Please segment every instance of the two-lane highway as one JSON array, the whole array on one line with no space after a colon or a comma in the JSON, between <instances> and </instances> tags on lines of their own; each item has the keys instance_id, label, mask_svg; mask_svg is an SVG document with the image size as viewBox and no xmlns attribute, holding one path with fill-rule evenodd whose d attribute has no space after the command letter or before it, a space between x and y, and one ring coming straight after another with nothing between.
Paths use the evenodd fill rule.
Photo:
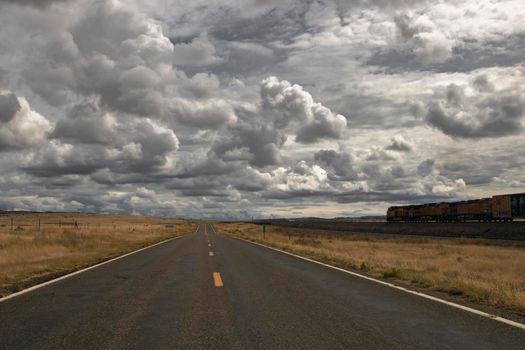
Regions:
<instances>
[{"instance_id":1,"label":"two-lane highway","mask_svg":"<svg viewBox=\"0 0 525 350\"><path fill-rule=\"evenodd\" d=\"M201 224L196 233L173 240L0 303L0 349L184 349L203 348L232 349L236 348L289 349L523 349L525 345L525 331L485 318L265 248L217 234L211 225Z\"/></svg>"}]
</instances>

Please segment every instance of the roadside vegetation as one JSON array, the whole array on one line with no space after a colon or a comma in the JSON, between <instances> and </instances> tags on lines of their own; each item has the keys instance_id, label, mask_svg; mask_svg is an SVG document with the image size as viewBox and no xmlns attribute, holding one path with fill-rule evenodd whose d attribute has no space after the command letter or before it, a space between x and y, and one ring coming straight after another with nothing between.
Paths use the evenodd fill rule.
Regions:
<instances>
[{"instance_id":1,"label":"roadside vegetation","mask_svg":"<svg viewBox=\"0 0 525 350\"><path fill-rule=\"evenodd\" d=\"M35 284L108 259L162 240L194 232L197 226L195 222L183 220L171 220L151 217L135 216L109 216L105 215L44 213L40 214L28 213L18 213L14 214L0 214L0 297Z\"/></svg>"},{"instance_id":2,"label":"roadside vegetation","mask_svg":"<svg viewBox=\"0 0 525 350\"><path fill-rule=\"evenodd\" d=\"M507 244L480 239L427 237L372 234L353 234L335 233L328 231L298 229L268 225L266 231L266 239L263 240L261 225L245 223L216 223L215 227L218 233L225 234L261 243L329 263L337 266L359 271L364 274L396 283L429 290L446 293L452 298L495 307L525 316L525 244Z\"/></svg>"}]
</instances>

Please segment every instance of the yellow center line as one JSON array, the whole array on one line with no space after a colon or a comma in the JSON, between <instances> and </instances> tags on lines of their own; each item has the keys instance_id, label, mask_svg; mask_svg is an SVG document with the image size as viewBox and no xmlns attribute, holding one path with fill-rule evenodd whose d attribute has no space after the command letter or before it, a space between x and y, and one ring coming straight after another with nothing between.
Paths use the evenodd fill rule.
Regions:
<instances>
[{"instance_id":1,"label":"yellow center line","mask_svg":"<svg viewBox=\"0 0 525 350\"><path fill-rule=\"evenodd\" d=\"M215 256L214 255L214 254L211 250L209 253L210 258L211 257Z\"/></svg>"},{"instance_id":2,"label":"yellow center line","mask_svg":"<svg viewBox=\"0 0 525 350\"><path fill-rule=\"evenodd\" d=\"M223 284L221 276L219 272L213 272L213 277L215 286L218 287L223 287Z\"/></svg>"}]
</instances>

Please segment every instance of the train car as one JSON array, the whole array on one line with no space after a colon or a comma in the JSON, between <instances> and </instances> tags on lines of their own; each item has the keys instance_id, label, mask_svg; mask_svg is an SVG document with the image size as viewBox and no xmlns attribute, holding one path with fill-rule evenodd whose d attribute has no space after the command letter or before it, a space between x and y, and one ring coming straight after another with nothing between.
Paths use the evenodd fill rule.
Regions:
<instances>
[{"instance_id":1,"label":"train car","mask_svg":"<svg viewBox=\"0 0 525 350\"><path fill-rule=\"evenodd\" d=\"M491 221L492 217L492 211L491 198L482 198L484 199L479 199L460 202L456 204L455 220L459 221Z\"/></svg>"},{"instance_id":2,"label":"train car","mask_svg":"<svg viewBox=\"0 0 525 350\"><path fill-rule=\"evenodd\" d=\"M447 203L436 203L431 206L428 210L428 211L430 215L430 220L435 221L445 221L445 219L449 209L449 204Z\"/></svg>"},{"instance_id":3,"label":"train car","mask_svg":"<svg viewBox=\"0 0 525 350\"><path fill-rule=\"evenodd\" d=\"M389 207L387 210L386 220L389 221L401 221L401 219L400 217L396 215L396 207Z\"/></svg>"},{"instance_id":4,"label":"train car","mask_svg":"<svg viewBox=\"0 0 525 350\"><path fill-rule=\"evenodd\" d=\"M392 207L388 208L387 213L387 221L407 221L409 220L408 213L408 208L402 206L398 206L396 207Z\"/></svg>"},{"instance_id":5,"label":"train car","mask_svg":"<svg viewBox=\"0 0 525 350\"><path fill-rule=\"evenodd\" d=\"M431 203L420 206L417 221L440 221L445 213L447 208L447 206L442 203Z\"/></svg>"},{"instance_id":6,"label":"train car","mask_svg":"<svg viewBox=\"0 0 525 350\"><path fill-rule=\"evenodd\" d=\"M515 218L525 218L525 193L517 193L519 194L496 195L492 197L492 220L499 221L511 221Z\"/></svg>"},{"instance_id":7,"label":"train car","mask_svg":"<svg viewBox=\"0 0 525 350\"><path fill-rule=\"evenodd\" d=\"M471 221L487 222L494 221L512 221L517 218L525 218L525 193L518 193L516 194L496 195L490 198L485 198L465 201L445 203L429 203L421 205L414 205L390 207L387 211L387 221L413 221L417 222L436 221L436 222Z\"/></svg>"}]
</instances>

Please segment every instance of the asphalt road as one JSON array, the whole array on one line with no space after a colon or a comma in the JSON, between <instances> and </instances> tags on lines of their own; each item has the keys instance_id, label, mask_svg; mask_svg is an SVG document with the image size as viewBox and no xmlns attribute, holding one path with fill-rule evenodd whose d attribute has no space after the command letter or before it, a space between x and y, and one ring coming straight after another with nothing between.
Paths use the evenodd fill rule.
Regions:
<instances>
[{"instance_id":1,"label":"asphalt road","mask_svg":"<svg viewBox=\"0 0 525 350\"><path fill-rule=\"evenodd\" d=\"M217 234L210 225L201 224L196 233L162 244L0 303L0 349L252 349L525 349L525 331L482 317L268 249Z\"/></svg>"}]
</instances>

